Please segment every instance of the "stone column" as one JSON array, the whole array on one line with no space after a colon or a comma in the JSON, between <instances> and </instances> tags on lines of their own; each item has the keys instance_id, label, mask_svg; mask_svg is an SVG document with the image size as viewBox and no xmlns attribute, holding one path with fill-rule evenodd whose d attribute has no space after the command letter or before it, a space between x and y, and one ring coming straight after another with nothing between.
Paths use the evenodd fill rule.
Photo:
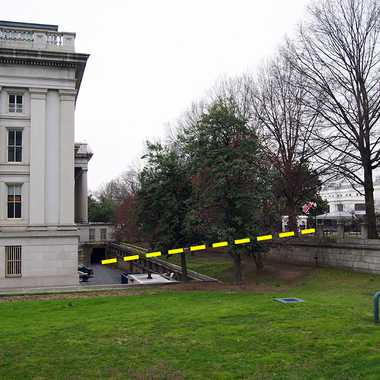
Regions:
<instances>
[{"instance_id":1,"label":"stone column","mask_svg":"<svg viewBox=\"0 0 380 380\"><path fill-rule=\"evenodd\" d=\"M31 103L31 107L30 111L31 115L30 140L30 186L29 219L31 225L40 226L45 225L45 182L46 160L46 100L47 90L31 88L30 91Z\"/></svg>"},{"instance_id":2,"label":"stone column","mask_svg":"<svg viewBox=\"0 0 380 380\"><path fill-rule=\"evenodd\" d=\"M343 239L344 237L344 221L342 221L338 220L337 223L337 238L339 239Z\"/></svg>"},{"instance_id":3,"label":"stone column","mask_svg":"<svg viewBox=\"0 0 380 380\"><path fill-rule=\"evenodd\" d=\"M74 212L75 223L79 223L81 222L80 217L80 198L81 194L80 187L81 176L78 169L75 172L75 179L74 184L75 192L74 199L75 203L74 208L75 211Z\"/></svg>"},{"instance_id":4,"label":"stone column","mask_svg":"<svg viewBox=\"0 0 380 380\"><path fill-rule=\"evenodd\" d=\"M79 202L80 208L80 221L83 223L88 223L88 195L87 174L87 169L82 169L81 172L81 176L80 187L81 185L80 192L80 204Z\"/></svg>"},{"instance_id":5,"label":"stone column","mask_svg":"<svg viewBox=\"0 0 380 380\"><path fill-rule=\"evenodd\" d=\"M361 223L361 239L368 239L368 224L366 223Z\"/></svg>"},{"instance_id":6,"label":"stone column","mask_svg":"<svg viewBox=\"0 0 380 380\"><path fill-rule=\"evenodd\" d=\"M60 170L60 204L59 225L74 226L74 130L75 124L74 120L75 102L75 90L59 90L60 96L60 160L59 164Z\"/></svg>"}]
</instances>

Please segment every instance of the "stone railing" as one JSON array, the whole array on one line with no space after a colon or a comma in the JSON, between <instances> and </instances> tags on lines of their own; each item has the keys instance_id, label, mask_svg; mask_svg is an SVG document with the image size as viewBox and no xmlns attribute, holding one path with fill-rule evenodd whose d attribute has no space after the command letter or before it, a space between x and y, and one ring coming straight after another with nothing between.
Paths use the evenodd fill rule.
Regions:
<instances>
[{"instance_id":1,"label":"stone railing","mask_svg":"<svg viewBox=\"0 0 380 380\"><path fill-rule=\"evenodd\" d=\"M53 51L62 51L75 52L75 33L62 32L39 30L35 29L9 28L0 27L0 48L21 49L46 50Z\"/></svg>"}]
</instances>

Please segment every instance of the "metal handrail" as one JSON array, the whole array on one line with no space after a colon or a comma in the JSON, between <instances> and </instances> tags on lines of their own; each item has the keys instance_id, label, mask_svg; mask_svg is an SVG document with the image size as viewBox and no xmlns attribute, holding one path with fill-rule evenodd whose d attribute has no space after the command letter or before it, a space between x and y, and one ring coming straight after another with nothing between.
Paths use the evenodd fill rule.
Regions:
<instances>
[{"instance_id":1,"label":"metal handrail","mask_svg":"<svg viewBox=\"0 0 380 380\"><path fill-rule=\"evenodd\" d=\"M380 291L379 291L377 292L376 292L373 299L374 311L374 321L375 323L379 323L379 307Z\"/></svg>"}]
</instances>

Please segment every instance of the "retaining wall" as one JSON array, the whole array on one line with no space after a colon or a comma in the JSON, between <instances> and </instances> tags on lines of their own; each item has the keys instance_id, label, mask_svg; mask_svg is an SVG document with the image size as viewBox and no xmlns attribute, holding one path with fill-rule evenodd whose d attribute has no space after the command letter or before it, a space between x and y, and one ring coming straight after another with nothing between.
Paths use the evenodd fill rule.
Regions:
<instances>
[{"instance_id":1,"label":"retaining wall","mask_svg":"<svg viewBox=\"0 0 380 380\"><path fill-rule=\"evenodd\" d=\"M346 268L357 271L380 274L380 240L350 239L337 239L336 241L324 238L314 237L309 237L304 239L298 238L286 241L273 241L270 245L270 250L266 254L268 259L290 263L294 263L341 268Z\"/></svg>"}]
</instances>

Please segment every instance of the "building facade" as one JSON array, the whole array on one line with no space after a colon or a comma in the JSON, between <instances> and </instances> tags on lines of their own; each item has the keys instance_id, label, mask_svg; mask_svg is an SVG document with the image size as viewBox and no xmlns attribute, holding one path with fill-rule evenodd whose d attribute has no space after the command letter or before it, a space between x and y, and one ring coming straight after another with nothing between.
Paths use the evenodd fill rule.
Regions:
<instances>
[{"instance_id":1,"label":"building facade","mask_svg":"<svg viewBox=\"0 0 380 380\"><path fill-rule=\"evenodd\" d=\"M332 182L323 186L320 194L322 198L328 202L329 208L328 213L333 213L342 212L353 215L365 215L365 205L364 190L363 188L359 186L355 188L350 184L344 181L338 181L336 182ZM374 193L375 207L376 211L380 210L380 177L376 177L374 181Z\"/></svg>"},{"instance_id":2,"label":"building facade","mask_svg":"<svg viewBox=\"0 0 380 380\"><path fill-rule=\"evenodd\" d=\"M78 283L77 269L79 232L75 222L87 223L87 164L92 155L84 144L74 145L74 120L75 106L88 55L75 52L75 33L58 32L58 26L52 25L8 22L0 21L0 234L0 288L40 286L73 285Z\"/></svg>"}]
</instances>

